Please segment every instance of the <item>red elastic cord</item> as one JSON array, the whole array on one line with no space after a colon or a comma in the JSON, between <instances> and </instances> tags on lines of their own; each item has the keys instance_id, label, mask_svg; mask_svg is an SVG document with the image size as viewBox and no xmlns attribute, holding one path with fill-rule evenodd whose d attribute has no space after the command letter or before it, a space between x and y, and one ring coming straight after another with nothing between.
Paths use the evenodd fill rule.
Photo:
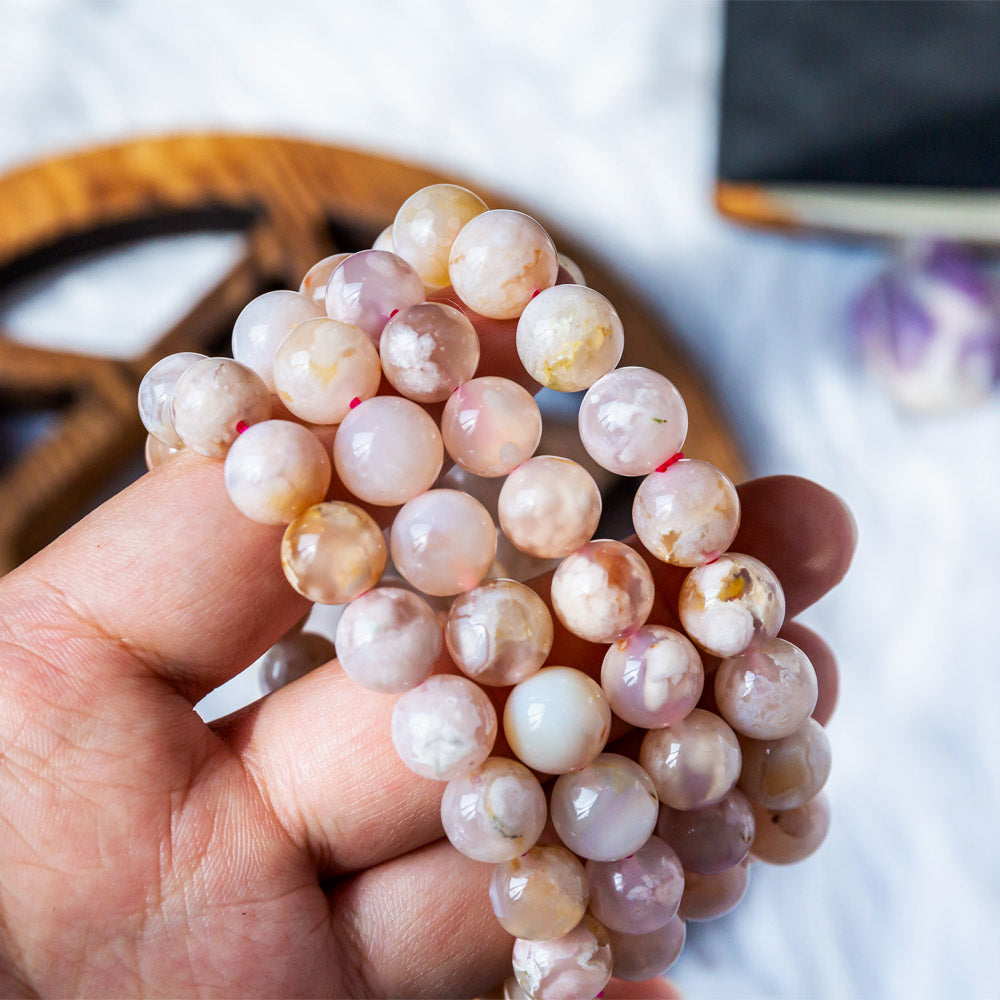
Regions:
<instances>
[{"instance_id":1,"label":"red elastic cord","mask_svg":"<svg viewBox=\"0 0 1000 1000\"><path fill-rule=\"evenodd\" d=\"M240 434L244 433L250 425L241 419L236 426L237 433Z\"/></svg>"},{"instance_id":2,"label":"red elastic cord","mask_svg":"<svg viewBox=\"0 0 1000 1000\"><path fill-rule=\"evenodd\" d=\"M683 458L684 456L683 452L677 452L665 462L656 468L655 472L664 472L671 466Z\"/></svg>"},{"instance_id":3,"label":"red elastic cord","mask_svg":"<svg viewBox=\"0 0 1000 1000\"><path fill-rule=\"evenodd\" d=\"M351 410L359 405L361 401L359 397L354 397L350 402L349 406Z\"/></svg>"}]
</instances>

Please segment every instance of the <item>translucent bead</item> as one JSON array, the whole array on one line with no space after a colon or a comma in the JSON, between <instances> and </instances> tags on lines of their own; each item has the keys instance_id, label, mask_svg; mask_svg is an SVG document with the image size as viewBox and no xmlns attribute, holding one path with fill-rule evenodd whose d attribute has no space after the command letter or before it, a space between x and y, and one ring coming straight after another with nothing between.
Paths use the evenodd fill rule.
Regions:
<instances>
[{"instance_id":1,"label":"translucent bead","mask_svg":"<svg viewBox=\"0 0 1000 1000\"><path fill-rule=\"evenodd\" d=\"M586 911L588 899L588 884L583 866L566 848L559 846L536 846L519 856L497 865L492 872L489 891L493 910L504 929L518 937L531 940L544 940L561 936L578 924Z\"/></svg>"},{"instance_id":2,"label":"translucent bead","mask_svg":"<svg viewBox=\"0 0 1000 1000\"><path fill-rule=\"evenodd\" d=\"M637 476L649 474L681 450L687 433L688 417L684 400L672 382L658 373L644 367L625 367L609 373L592 385L581 404L578 417L580 438L588 453L600 466L618 475Z\"/></svg>"},{"instance_id":3,"label":"translucent bead","mask_svg":"<svg viewBox=\"0 0 1000 1000\"><path fill-rule=\"evenodd\" d=\"M458 668L477 683L493 686L504 686L517 684L536 672L547 658L553 644L553 621L545 603L530 587L512 580L495 578L456 598L450 610L445 632L448 649Z\"/></svg>"},{"instance_id":4,"label":"translucent bead","mask_svg":"<svg viewBox=\"0 0 1000 1000\"><path fill-rule=\"evenodd\" d=\"M395 252L393 237L393 228L391 224L381 231L372 245L371 249L389 252Z\"/></svg>"},{"instance_id":5,"label":"translucent bead","mask_svg":"<svg viewBox=\"0 0 1000 1000\"><path fill-rule=\"evenodd\" d=\"M140 383L138 394L138 408L140 419L147 432L160 442L173 449L179 449L183 444L172 424L172 399L177 380L195 362L205 359L205 355L191 352L183 352L170 355L159 360L147 371Z\"/></svg>"},{"instance_id":6,"label":"translucent bead","mask_svg":"<svg viewBox=\"0 0 1000 1000\"><path fill-rule=\"evenodd\" d=\"M536 293L553 285L559 272L555 246L541 225L526 214L509 210L494 210L481 213L467 223L454 240L449 259L449 280L459 298L475 312L492 319L511 319L519 316Z\"/></svg>"},{"instance_id":7,"label":"translucent bead","mask_svg":"<svg viewBox=\"0 0 1000 1000\"><path fill-rule=\"evenodd\" d=\"M356 326L326 318L308 320L297 326L282 342L274 357L274 384L278 396L291 413L304 420L317 424L335 424L340 422L349 411L352 401L369 399L377 392L381 375L377 352L365 334Z\"/></svg>"},{"instance_id":8,"label":"translucent bead","mask_svg":"<svg viewBox=\"0 0 1000 1000\"><path fill-rule=\"evenodd\" d=\"M355 253L342 262L334 271L328 282L326 296L326 310L329 317L358 327L366 333L373 345L377 345L385 325L392 315L425 300L425 292L421 279L411 266L395 253L373 249Z\"/></svg>"},{"instance_id":9,"label":"translucent bead","mask_svg":"<svg viewBox=\"0 0 1000 1000\"><path fill-rule=\"evenodd\" d=\"M477 861L496 863L514 860L534 847L546 823L547 807L545 794L537 778L519 762L510 759L491 757L477 770L448 782L441 803L441 818L447 838L462 854Z\"/></svg>"},{"instance_id":10,"label":"translucent bead","mask_svg":"<svg viewBox=\"0 0 1000 1000\"><path fill-rule=\"evenodd\" d=\"M785 608L784 594L776 576L765 564L752 557L735 553L727 553L715 561L695 568L685 578L679 597L679 614L684 628L692 640L708 652L718 657L732 657L744 651L754 639L764 639L776 636L783 623Z\"/></svg>"},{"instance_id":11,"label":"translucent bead","mask_svg":"<svg viewBox=\"0 0 1000 1000\"><path fill-rule=\"evenodd\" d=\"M776 740L762 741L745 738L741 741L743 765L738 785L751 802L766 809L785 810L798 808L817 795L825 784L831 770L831 753L829 741L822 726L810 717L803 725L788 736Z\"/></svg>"},{"instance_id":12,"label":"translucent bead","mask_svg":"<svg viewBox=\"0 0 1000 1000\"><path fill-rule=\"evenodd\" d=\"M444 303L424 302L410 307L390 319L383 330L378 344L382 367L388 381L402 395L422 403L445 401L462 384L472 379L480 360L479 337L470 320L458 309Z\"/></svg>"},{"instance_id":13,"label":"translucent bead","mask_svg":"<svg viewBox=\"0 0 1000 1000\"><path fill-rule=\"evenodd\" d=\"M564 253L560 252L556 254L559 267L559 274L557 278L557 284L575 284L583 286L587 285L584 274L579 265Z\"/></svg>"},{"instance_id":14,"label":"translucent bead","mask_svg":"<svg viewBox=\"0 0 1000 1000\"><path fill-rule=\"evenodd\" d=\"M488 477L497 477L506 475L531 456L537 447L541 437L542 421L540 410L532 395L515 381L496 376L485 376L465 383L455 390L445 405L441 420L441 429L447 451L457 464L473 474Z\"/></svg>"},{"instance_id":15,"label":"translucent bead","mask_svg":"<svg viewBox=\"0 0 1000 1000\"><path fill-rule=\"evenodd\" d=\"M397 752L404 763L419 776L442 781L450 781L480 767L492 751L497 731L497 716L492 704L483 690L464 677L449 675L434 675L401 696L394 709L391 721L391 737Z\"/></svg>"},{"instance_id":16,"label":"translucent bead","mask_svg":"<svg viewBox=\"0 0 1000 1000\"><path fill-rule=\"evenodd\" d=\"M286 290L275 290L263 294L250 301L240 313L234 326L232 341L233 357L255 371L263 380L270 391L274 392L273 369L275 354L280 344L295 326L307 320L321 317L324 313L323 304L304 294Z\"/></svg>"},{"instance_id":17,"label":"translucent bead","mask_svg":"<svg viewBox=\"0 0 1000 1000\"><path fill-rule=\"evenodd\" d=\"M455 490L433 489L406 503L397 514L390 532L390 547L394 565L403 578L419 590L435 596L450 596L473 589L484 579L494 559L496 550L496 529L485 506L466 494Z\"/></svg>"},{"instance_id":18,"label":"translucent bead","mask_svg":"<svg viewBox=\"0 0 1000 1000\"><path fill-rule=\"evenodd\" d=\"M590 891L590 910L609 930L630 934L645 934L664 926L676 913L684 888L683 868L674 850L659 837L651 836L635 853L623 859L609 862L587 861L586 869Z\"/></svg>"},{"instance_id":19,"label":"translucent bead","mask_svg":"<svg viewBox=\"0 0 1000 1000\"><path fill-rule=\"evenodd\" d=\"M444 456L443 443L436 423L422 407L410 400L393 396L376 396L357 405L346 414L337 430L333 451L335 467L341 482L355 496L369 503L388 506L404 503L430 489L440 473Z\"/></svg>"},{"instance_id":20,"label":"translucent bead","mask_svg":"<svg viewBox=\"0 0 1000 1000\"><path fill-rule=\"evenodd\" d=\"M685 888L677 916L685 920L703 921L718 918L733 910L739 903L745 894L750 878L750 859L745 859L740 864L716 874L685 873Z\"/></svg>"},{"instance_id":21,"label":"translucent bead","mask_svg":"<svg viewBox=\"0 0 1000 1000\"><path fill-rule=\"evenodd\" d=\"M442 650L441 628L436 614L424 599L411 591L395 587L379 587L362 595L347 606L337 625L335 643L340 663L346 674L363 687L381 692L394 693L406 691L424 682L431 674Z\"/></svg>"},{"instance_id":22,"label":"translucent bead","mask_svg":"<svg viewBox=\"0 0 1000 1000\"><path fill-rule=\"evenodd\" d=\"M729 478L705 461L682 459L661 472L653 472L642 481L634 498L632 514L636 532L645 547L660 560L674 565L691 567L715 560L729 548L738 530L740 519L740 507L736 490Z\"/></svg>"},{"instance_id":23,"label":"translucent bead","mask_svg":"<svg viewBox=\"0 0 1000 1000\"><path fill-rule=\"evenodd\" d=\"M550 665L514 687L508 696L503 719L505 736L512 752L529 767L550 774L561 774L580 769L590 763L602 750L610 733L611 711L602 689L592 678L573 668Z\"/></svg>"},{"instance_id":24,"label":"translucent bead","mask_svg":"<svg viewBox=\"0 0 1000 1000\"><path fill-rule=\"evenodd\" d=\"M179 447L171 447L151 434L147 434L144 452L145 463L148 471L155 469L183 450L183 444Z\"/></svg>"},{"instance_id":25,"label":"translucent bead","mask_svg":"<svg viewBox=\"0 0 1000 1000\"><path fill-rule=\"evenodd\" d=\"M663 729L651 731L643 738L638 761L652 779L661 802L678 810L700 809L720 801L735 785L740 775L741 753L737 738L730 727L718 716L702 709L694 709L687 717Z\"/></svg>"},{"instance_id":26,"label":"translucent bead","mask_svg":"<svg viewBox=\"0 0 1000 1000\"><path fill-rule=\"evenodd\" d=\"M723 661L716 672L714 689L719 712L738 733L755 739L772 740L788 736L805 723L815 707L818 695L818 683L814 668L804 653L786 640L775 638L760 642L744 652Z\"/></svg>"},{"instance_id":27,"label":"translucent bead","mask_svg":"<svg viewBox=\"0 0 1000 1000\"><path fill-rule=\"evenodd\" d=\"M612 974L618 979L639 982L660 976L673 965L681 953L686 939L686 923L675 915L664 926L643 934L620 933L608 928L608 932L614 961Z\"/></svg>"},{"instance_id":28,"label":"translucent bead","mask_svg":"<svg viewBox=\"0 0 1000 1000\"><path fill-rule=\"evenodd\" d=\"M646 729L668 726L684 718L696 705L701 695L704 682L704 672L700 656L691 642L681 632L659 625L645 625L610 646L604 657L601 674L601 683L615 714L632 725Z\"/></svg>"},{"instance_id":29,"label":"translucent bead","mask_svg":"<svg viewBox=\"0 0 1000 1000\"><path fill-rule=\"evenodd\" d=\"M739 789L733 789L716 804L695 810L675 810L665 805L661 807L657 829L657 834L674 848L685 870L704 874L713 874L731 868L746 857L754 837L754 818L750 802Z\"/></svg>"},{"instance_id":30,"label":"translucent bead","mask_svg":"<svg viewBox=\"0 0 1000 1000\"><path fill-rule=\"evenodd\" d=\"M531 941L520 938L515 942L513 952L513 966L516 978L526 992L536 1000L592 1000L598 996L610 980L612 965L612 954L608 932L589 912L571 931L557 939Z\"/></svg>"},{"instance_id":31,"label":"translucent bead","mask_svg":"<svg viewBox=\"0 0 1000 1000\"><path fill-rule=\"evenodd\" d=\"M325 311L326 288L330 277L336 268L352 254L349 253L338 253L322 259L312 266L303 278L298 292L316 302L320 310L321 316Z\"/></svg>"},{"instance_id":32,"label":"translucent bead","mask_svg":"<svg viewBox=\"0 0 1000 1000\"><path fill-rule=\"evenodd\" d=\"M830 808L826 794L821 793L798 808L782 811L768 810L755 806L756 834L752 848L753 856L771 864L792 864L803 860L815 852L826 838L830 824Z\"/></svg>"},{"instance_id":33,"label":"translucent bead","mask_svg":"<svg viewBox=\"0 0 1000 1000\"><path fill-rule=\"evenodd\" d=\"M619 640L645 623L652 609L655 590L651 572L641 557L629 546L615 540L596 540L587 543L565 559L556 570L551 583L551 598L554 611L568 630L590 642L609 643Z\"/></svg>"},{"instance_id":34,"label":"translucent bead","mask_svg":"<svg viewBox=\"0 0 1000 1000\"><path fill-rule=\"evenodd\" d=\"M310 508L290 523L285 532L281 546L281 560L286 577L296 591L315 603L342 604L349 602L374 586L385 568L386 550L382 534L374 520L362 509L352 504L337 501L322 503Z\"/></svg>"},{"instance_id":35,"label":"translucent bead","mask_svg":"<svg viewBox=\"0 0 1000 1000\"><path fill-rule=\"evenodd\" d=\"M172 400L172 421L177 434L186 447L211 458L224 458L230 446L245 428L270 418L272 405L270 394L261 379L247 366L226 358L206 358L193 364L177 379Z\"/></svg>"},{"instance_id":36,"label":"translucent bead","mask_svg":"<svg viewBox=\"0 0 1000 1000\"><path fill-rule=\"evenodd\" d=\"M332 643L323 636L304 632L285 636L271 647L258 662L261 686L266 693L279 689L335 658L336 652Z\"/></svg>"},{"instance_id":37,"label":"translucent bead","mask_svg":"<svg viewBox=\"0 0 1000 1000\"><path fill-rule=\"evenodd\" d=\"M556 285L543 291L525 306L517 325L516 346L519 357L527 372L542 385L558 391L573 392L589 388L613 370L620 360L624 346L624 330L619 316L608 300L598 292L583 285Z\"/></svg>"},{"instance_id":38,"label":"translucent bead","mask_svg":"<svg viewBox=\"0 0 1000 1000\"><path fill-rule=\"evenodd\" d=\"M507 537L517 549L539 558L563 558L592 538L600 520L602 505L600 491L592 476L579 464L568 459L554 456L537 456L524 462L510 473L504 483L499 496L498 511L500 523Z\"/></svg>"},{"instance_id":39,"label":"translucent bead","mask_svg":"<svg viewBox=\"0 0 1000 1000\"><path fill-rule=\"evenodd\" d=\"M532 1000L532 998L525 992L517 981L516 977L511 976L504 982L503 987L502 1000Z\"/></svg>"},{"instance_id":40,"label":"translucent bead","mask_svg":"<svg viewBox=\"0 0 1000 1000\"><path fill-rule=\"evenodd\" d=\"M568 848L581 857L599 861L616 861L634 853L648 840L656 825L659 803L651 780L635 762L619 754L604 753L582 769L558 778L551 793L550 812L556 831Z\"/></svg>"},{"instance_id":41,"label":"translucent bead","mask_svg":"<svg viewBox=\"0 0 1000 1000\"><path fill-rule=\"evenodd\" d=\"M233 442L226 457L224 468L225 486L232 502L246 517L263 524L287 524L308 508L324 500L331 480L331 464L325 448L308 429L299 424L282 420L267 420L250 427Z\"/></svg>"},{"instance_id":42,"label":"translucent bead","mask_svg":"<svg viewBox=\"0 0 1000 1000\"><path fill-rule=\"evenodd\" d=\"M392 240L395 251L414 268L427 288L440 289L449 285L449 258L453 244L460 230L472 219L487 210L486 204L474 193L458 185L443 183L425 187L408 197L398 211L392 226Z\"/></svg>"}]
</instances>

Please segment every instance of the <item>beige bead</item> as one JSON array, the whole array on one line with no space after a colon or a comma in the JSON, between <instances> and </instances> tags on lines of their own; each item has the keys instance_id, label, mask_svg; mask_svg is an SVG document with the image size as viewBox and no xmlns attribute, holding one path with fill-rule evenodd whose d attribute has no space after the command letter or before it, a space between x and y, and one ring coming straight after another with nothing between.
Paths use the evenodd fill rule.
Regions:
<instances>
[{"instance_id":1,"label":"beige bead","mask_svg":"<svg viewBox=\"0 0 1000 1000\"><path fill-rule=\"evenodd\" d=\"M740 788L754 804L770 810L785 810L798 808L817 795L827 781L831 766L831 753L829 741L823 728L816 720L810 718L800 727L788 736L775 740L763 741L745 738L741 742L743 765L739 781Z\"/></svg>"},{"instance_id":2,"label":"beige bead","mask_svg":"<svg viewBox=\"0 0 1000 1000\"><path fill-rule=\"evenodd\" d=\"M752 856L771 864L792 864L803 860L815 852L826 838L830 824L830 806L825 794L821 793L798 808L782 811L754 807L756 822L756 834L751 850Z\"/></svg>"}]
</instances>

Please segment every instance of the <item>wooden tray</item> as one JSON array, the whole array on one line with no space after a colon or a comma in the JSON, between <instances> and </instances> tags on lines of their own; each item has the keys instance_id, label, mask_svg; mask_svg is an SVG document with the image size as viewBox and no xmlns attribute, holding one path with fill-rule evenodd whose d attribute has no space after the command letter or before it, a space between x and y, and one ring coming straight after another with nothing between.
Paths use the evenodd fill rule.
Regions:
<instances>
[{"instance_id":1,"label":"wooden tray","mask_svg":"<svg viewBox=\"0 0 1000 1000\"><path fill-rule=\"evenodd\" d=\"M234 317L249 299L269 288L295 288L313 262L335 251L368 248L407 195L422 186L451 178L402 162L317 143L251 135L193 134L131 141L45 160L0 177L0 295L55 265L64 266L83 254L161 235L210 230L243 232L247 250L232 269L143 355L127 361L39 349L12 342L0 327L0 418L59 402L58 417L49 433L15 456L0 454L0 574L18 564L83 514L141 452L145 434L136 414L136 390L143 373L162 355L183 349L215 353L227 344ZM741 451L703 380L661 321L621 281L572 238L550 228L558 246L579 263L591 285L608 296L620 312L628 335L624 363L648 365L670 376L686 399L691 420L686 452L712 462L739 480L746 470ZM458 178L483 196L491 207L521 207ZM531 205L525 209L546 222Z\"/></svg>"}]
</instances>

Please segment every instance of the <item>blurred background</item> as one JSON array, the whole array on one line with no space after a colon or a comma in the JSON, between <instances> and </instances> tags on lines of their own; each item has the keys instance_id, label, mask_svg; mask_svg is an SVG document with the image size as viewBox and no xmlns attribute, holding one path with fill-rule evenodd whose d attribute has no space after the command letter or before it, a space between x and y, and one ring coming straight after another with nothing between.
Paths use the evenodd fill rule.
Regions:
<instances>
[{"instance_id":1,"label":"blurred background","mask_svg":"<svg viewBox=\"0 0 1000 1000\"><path fill-rule=\"evenodd\" d=\"M995 843L1000 824L1000 630L996 623L1000 537L1000 406L995 276L986 245L999 239L996 142L998 35L995 4L810 4L812 23L797 22L786 4L748 4L727 12L715 1L423 2L187 2L3 0L0 4L0 173L74 149L163 133L219 130L305 138L373 151L459 177L536 210L631 285L700 366L755 475L790 473L814 478L850 502L861 534L857 559L847 582L802 618L830 642L842 663L841 705L831 725L833 826L824 848L801 866L755 869L746 901L729 917L690 929L687 947L671 974L689 997L1000 996L1000 863ZM31 279L1 271L0 323L9 343L127 359L138 356L234 264L240 241L227 233L167 237ZM40 411L4 424L0 472L54 419ZM0 355L0 403L14 413L21 389L10 351ZM908 238L952 236L981 245L972 255ZM899 21L850 23L849 8L886 10ZM893 82L909 80L915 94L885 101ZM18 207L0 204L0 241ZM920 48L930 36L943 45L932 56ZM754 229L733 217L780 227Z\"/></svg>"}]
</instances>

